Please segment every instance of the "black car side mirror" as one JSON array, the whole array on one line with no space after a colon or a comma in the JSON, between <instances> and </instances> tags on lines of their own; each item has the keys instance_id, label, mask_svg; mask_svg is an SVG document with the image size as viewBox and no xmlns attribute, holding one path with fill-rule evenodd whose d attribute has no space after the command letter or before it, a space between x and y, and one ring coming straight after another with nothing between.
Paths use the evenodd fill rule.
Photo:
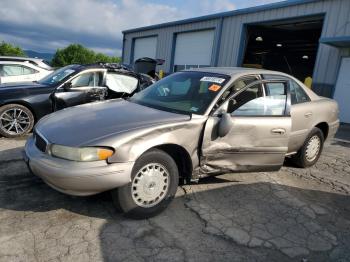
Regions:
<instances>
[{"instance_id":1,"label":"black car side mirror","mask_svg":"<svg viewBox=\"0 0 350 262\"><path fill-rule=\"evenodd\" d=\"M233 121L232 123L231 115L228 113L223 113L219 122L218 129L218 133L219 137L223 137L227 135L229 133L233 126Z\"/></svg>"},{"instance_id":2,"label":"black car side mirror","mask_svg":"<svg viewBox=\"0 0 350 262\"><path fill-rule=\"evenodd\" d=\"M67 91L72 87L72 83L70 82L66 82L65 84L64 82L63 88L66 92Z\"/></svg>"}]
</instances>

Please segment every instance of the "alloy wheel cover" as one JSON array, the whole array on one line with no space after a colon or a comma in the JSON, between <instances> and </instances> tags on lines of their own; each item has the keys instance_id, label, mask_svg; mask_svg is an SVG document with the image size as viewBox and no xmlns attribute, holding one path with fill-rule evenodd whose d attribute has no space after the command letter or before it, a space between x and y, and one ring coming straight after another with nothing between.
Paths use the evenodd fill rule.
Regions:
<instances>
[{"instance_id":1,"label":"alloy wheel cover","mask_svg":"<svg viewBox=\"0 0 350 262\"><path fill-rule=\"evenodd\" d=\"M170 175L168 170L162 165L158 163L151 163L142 167L137 173L132 182L131 189L132 198L137 205L141 207L148 208L152 207L156 205L162 201L166 196L169 189L170 181Z\"/></svg>"},{"instance_id":2,"label":"alloy wheel cover","mask_svg":"<svg viewBox=\"0 0 350 262\"><path fill-rule=\"evenodd\" d=\"M6 133L10 135L20 135L26 132L30 126L30 118L28 114L23 110L19 108L15 107L13 107L3 112L0 116L0 128Z\"/></svg>"},{"instance_id":3,"label":"alloy wheel cover","mask_svg":"<svg viewBox=\"0 0 350 262\"><path fill-rule=\"evenodd\" d=\"M321 139L316 134L309 139L306 149L306 159L310 162L314 161L317 157L320 151L321 145Z\"/></svg>"}]
</instances>

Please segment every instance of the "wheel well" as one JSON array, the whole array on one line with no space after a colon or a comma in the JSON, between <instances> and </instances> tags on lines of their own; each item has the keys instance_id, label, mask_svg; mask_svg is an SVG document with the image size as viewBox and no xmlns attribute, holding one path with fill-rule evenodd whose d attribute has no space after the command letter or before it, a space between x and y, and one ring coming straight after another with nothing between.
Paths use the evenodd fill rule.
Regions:
<instances>
[{"instance_id":1,"label":"wheel well","mask_svg":"<svg viewBox=\"0 0 350 262\"><path fill-rule=\"evenodd\" d=\"M22 101L10 101L12 102L8 102L4 104L1 104L0 107L11 104L16 104L21 105L27 108L29 109L27 110L30 110L33 115L34 119L34 122L38 121L37 120L37 116L36 118L35 112L31 106L27 103Z\"/></svg>"},{"instance_id":2,"label":"wheel well","mask_svg":"<svg viewBox=\"0 0 350 262\"><path fill-rule=\"evenodd\" d=\"M159 146L153 147L163 151L170 155L174 160L175 161L179 171L179 176L184 179L190 179L192 174L193 167L191 158L187 151L182 147L178 145L172 144L165 144Z\"/></svg>"},{"instance_id":3,"label":"wheel well","mask_svg":"<svg viewBox=\"0 0 350 262\"><path fill-rule=\"evenodd\" d=\"M322 132L324 136L324 139L326 139L328 135L329 127L327 123L326 122L322 122L322 123L317 124L315 127L319 128Z\"/></svg>"}]
</instances>

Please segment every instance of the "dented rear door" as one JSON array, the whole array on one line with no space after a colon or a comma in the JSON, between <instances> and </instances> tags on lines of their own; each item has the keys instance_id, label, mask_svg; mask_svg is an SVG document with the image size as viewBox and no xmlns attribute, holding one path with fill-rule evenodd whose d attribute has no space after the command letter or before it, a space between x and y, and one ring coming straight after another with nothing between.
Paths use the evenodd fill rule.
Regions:
<instances>
[{"instance_id":1,"label":"dented rear door","mask_svg":"<svg viewBox=\"0 0 350 262\"><path fill-rule=\"evenodd\" d=\"M230 119L232 122L232 127L226 136L222 137L218 137L218 131L221 115L216 115L210 116L206 124L203 136L200 171L202 175L213 175L222 173L233 172L270 171L278 170L283 164L285 156L288 150L288 143L291 130L290 103L289 84L286 80L261 80L253 83L248 86L237 95L230 98L230 102L233 106L228 106L227 110L230 115ZM253 96L255 91L256 97Z\"/></svg>"}]
</instances>

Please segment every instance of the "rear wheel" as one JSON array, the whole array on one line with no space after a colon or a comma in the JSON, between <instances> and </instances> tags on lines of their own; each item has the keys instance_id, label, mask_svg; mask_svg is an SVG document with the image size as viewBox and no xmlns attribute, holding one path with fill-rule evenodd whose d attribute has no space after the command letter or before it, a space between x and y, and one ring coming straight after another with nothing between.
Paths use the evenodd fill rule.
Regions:
<instances>
[{"instance_id":1,"label":"rear wheel","mask_svg":"<svg viewBox=\"0 0 350 262\"><path fill-rule=\"evenodd\" d=\"M292 157L292 160L297 166L305 168L305 167L309 167L315 164L318 160L321 154L323 147L324 140L324 136L321 130L320 129L315 127L312 130L304 143L302 147L295 156Z\"/></svg>"},{"instance_id":2,"label":"rear wheel","mask_svg":"<svg viewBox=\"0 0 350 262\"><path fill-rule=\"evenodd\" d=\"M27 107L17 104L10 104L0 107L0 134L5 137L9 138L13 138L25 135L29 133L32 129L34 125L34 117L31 111Z\"/></svg>"},{"instance_id":3,"label":"rear wheel","mask_svg":"<svg viewBox=\"0 0 350 262\"><path fill-rule=\"evenodd\" d=\"M117 208L120 208L127 216L135 218L148 218L156 215L165 209L170 203L175 196L179 180L178 169L174 160L166 153L160 150L151 150L140 157L136 162L132 172L131 183L123 187L111 191L113 200Z\"/></svg>"}]
</instances>

